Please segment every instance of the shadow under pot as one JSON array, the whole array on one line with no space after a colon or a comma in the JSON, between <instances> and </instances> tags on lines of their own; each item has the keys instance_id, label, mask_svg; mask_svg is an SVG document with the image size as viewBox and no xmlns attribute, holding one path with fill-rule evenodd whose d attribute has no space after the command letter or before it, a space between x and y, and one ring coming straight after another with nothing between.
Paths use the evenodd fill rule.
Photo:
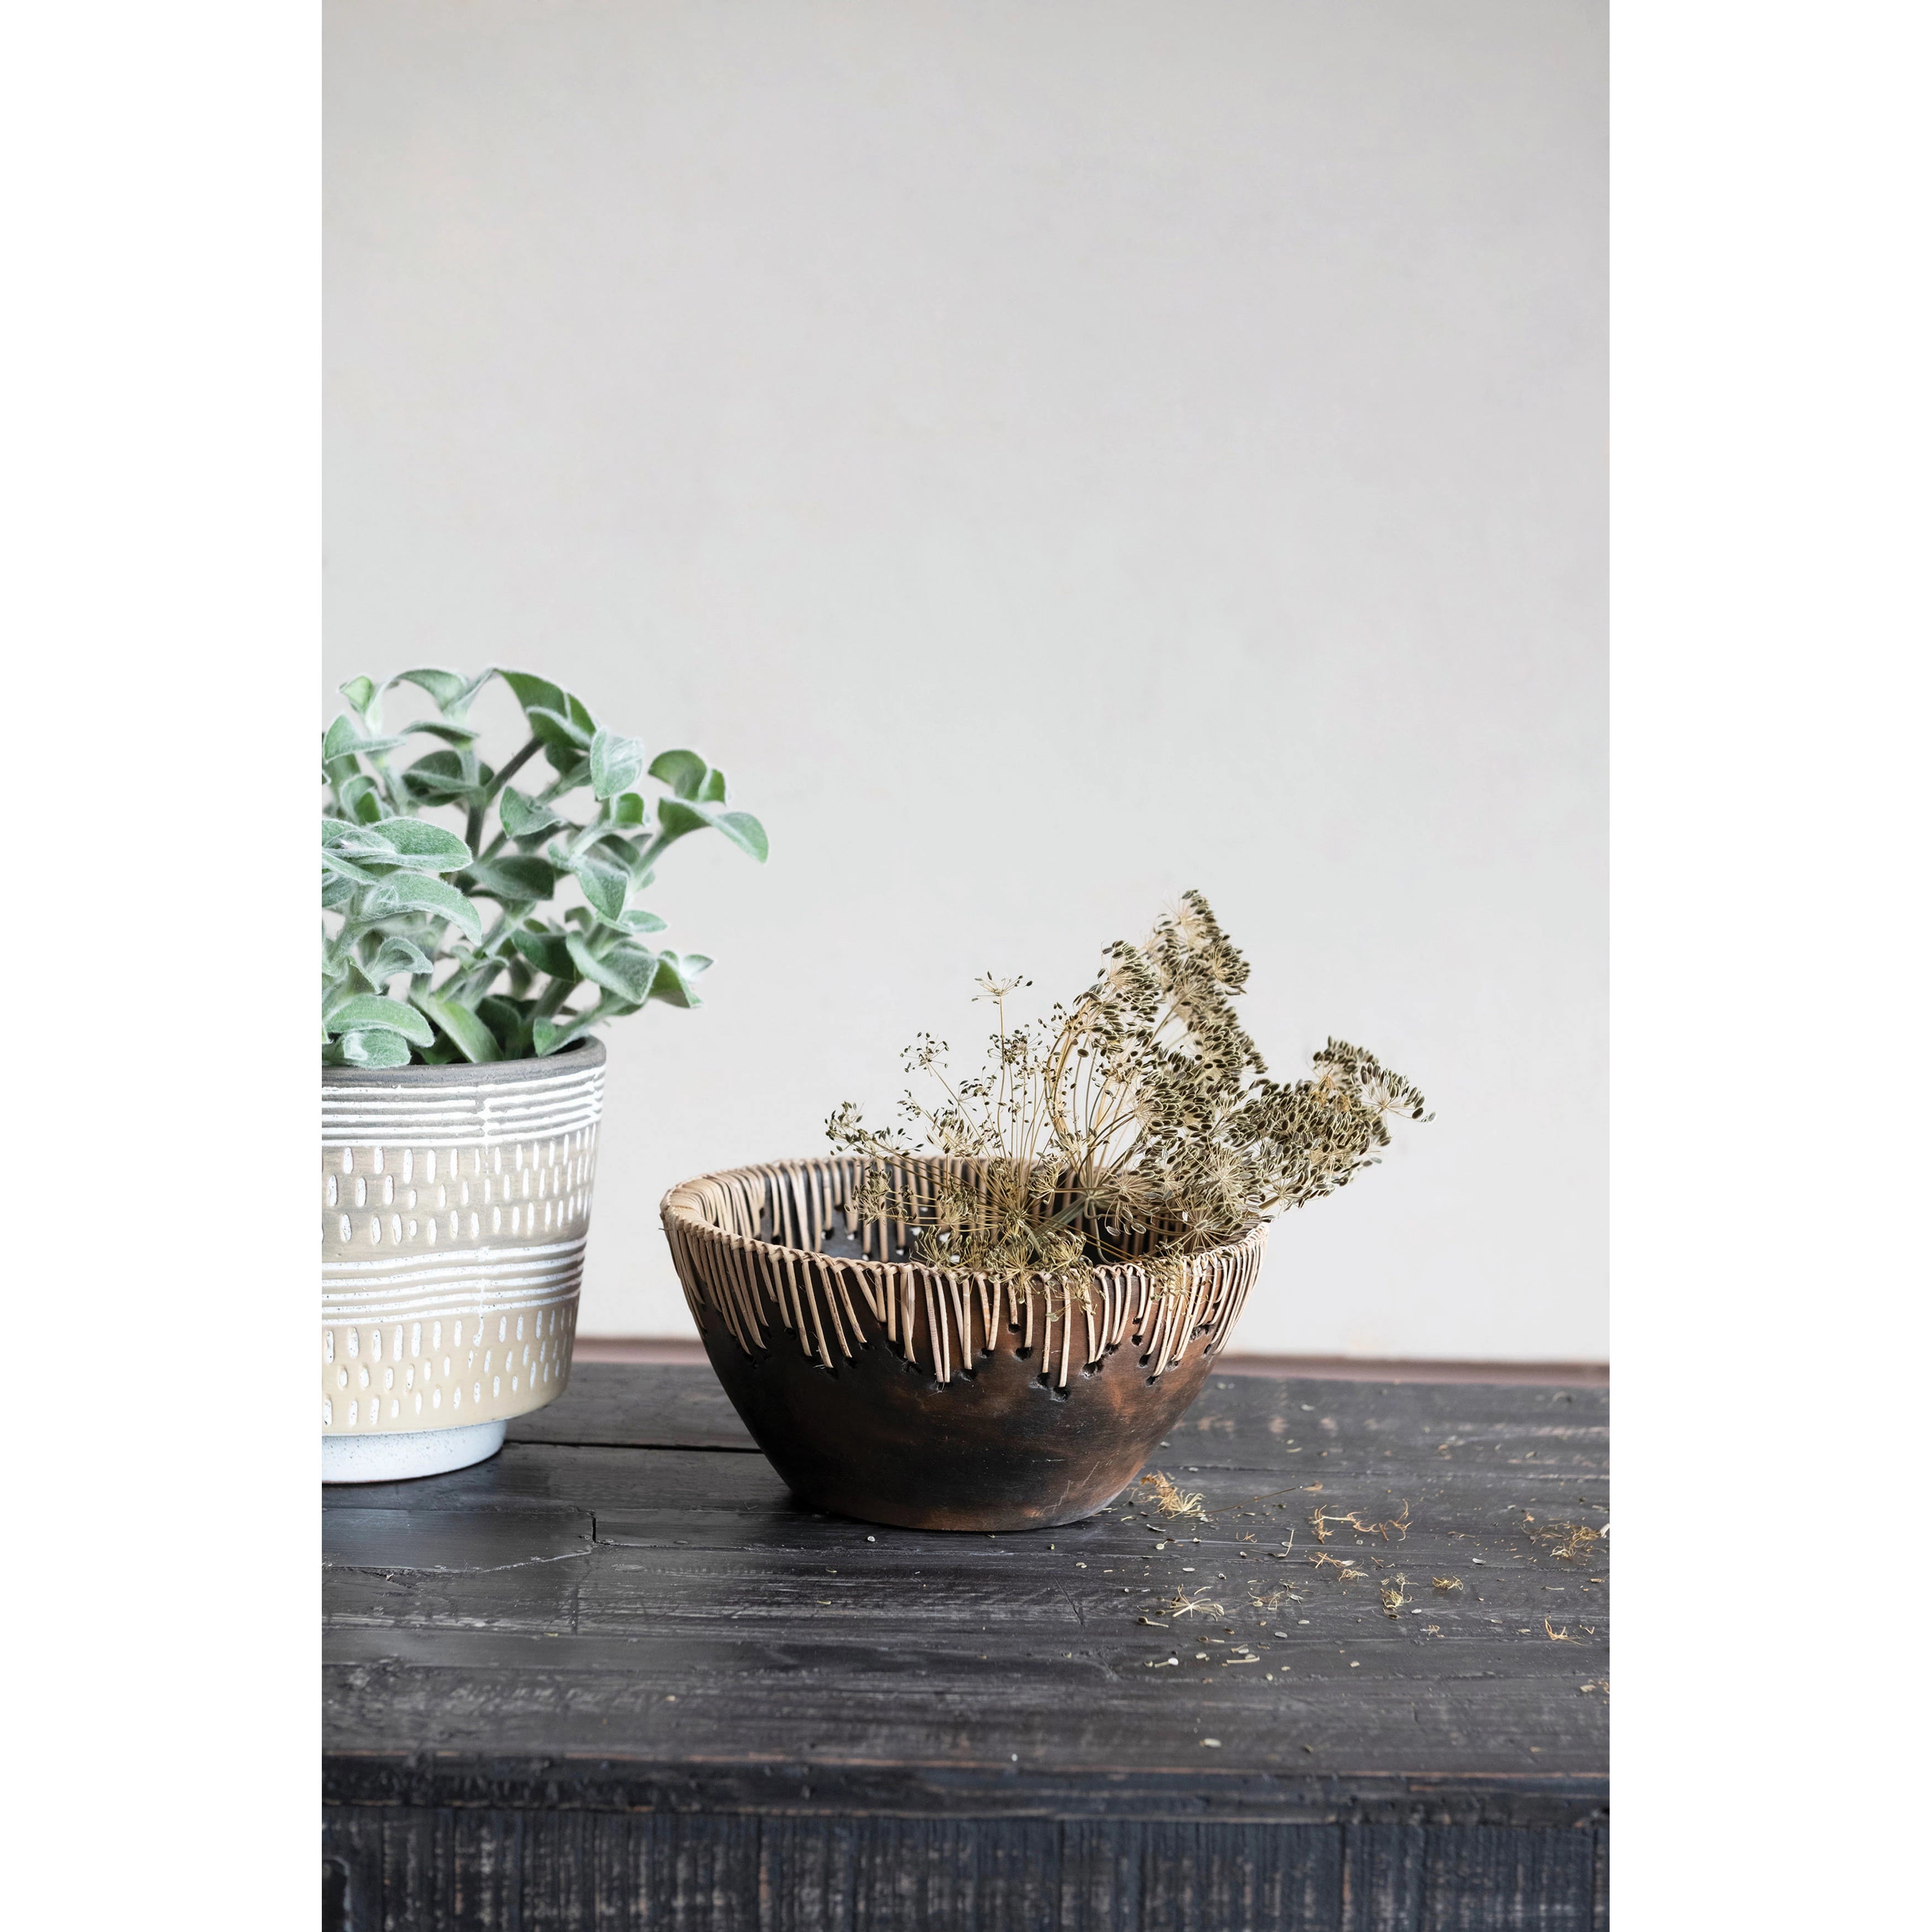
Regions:
<instances>
[{"instance_id":1,"label":"shadow under pot","mask_svg":"<svg viewBox=\"0 0 1932 1932\"><path fill-rule=\"evenodd\" d=\"M379 1481L435 1474L483 1460L501 1448L510 1419L552 1402L566 1388L590 1210L606 1056L602 1042L577 1042L550 1058L379 1070L322 1069L321 1414L325 1482Z\"/></svg>"},{"instance_id":2,"label":"shadow under pot","mask_svg":"<svg viewBox=\"0 0 1932 1932\"><path fill-rule=\"evenodd\" d=\"M982 1532L1052 1526L1086 1517L1120 1495L1196 1397L1261 1268L1266 1224L1165 1273L1132 1262L1095 1267L1084 1288L998 1280L920 1264L892 1239L894 1224L860 1223L856 1204L862 1162L831 1159L744 1168L686 1181L665 1196L661 1211L674 1261L712 1367L747 1427L789 1488L809 1505L874 1522L912 1528ZM964 1162L910 1160L904 1166L915 1185L970 1171Z\"/></svg>"}]
</instances>

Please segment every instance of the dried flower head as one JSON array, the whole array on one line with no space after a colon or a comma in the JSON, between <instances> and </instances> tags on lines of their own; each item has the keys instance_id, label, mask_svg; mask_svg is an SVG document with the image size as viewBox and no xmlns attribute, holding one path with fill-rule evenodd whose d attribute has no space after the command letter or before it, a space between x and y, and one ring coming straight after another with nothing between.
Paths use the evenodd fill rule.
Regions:
<instances>
[{"instance_id":1,"label":"dried flower head","mask_svg":"<svg viewBox=\"0 0 1932 1932\"><path fill-rule=\"evenodd\" d=\"M930 1102L908 1094L900 1106L908 1129L874 1132L848 1102L827 1121L834 1146L868 1158L860 1203L865 1217L903 1223L921 1262L998 1276L1030 1273L1076 1294L1093 1265L1132 1258L1148 1265L1167 1292L1178 1288L1186 1258L1236 1239L1262 1219L1336 1191L1389 1144L1388 1116L1428 1118L1421 1094L1364 1049L1331 1038L1305 1079L1276 1083L1231 1005L1245 988L1250 969L1200 893L1191 891L1139 946L1116 941L1094 985L1031 1025L1009 1019L1008 997L1029 982L986 974L977 982L998 1019L981 1073L955 1082L946 1072L946 1045L924 1034L906 1052L907 1068L938 1089ZM938 1182L908 1168L906 1157L922 1151L971 1162L970 1171Z\"/></svg>"}]
</instances>

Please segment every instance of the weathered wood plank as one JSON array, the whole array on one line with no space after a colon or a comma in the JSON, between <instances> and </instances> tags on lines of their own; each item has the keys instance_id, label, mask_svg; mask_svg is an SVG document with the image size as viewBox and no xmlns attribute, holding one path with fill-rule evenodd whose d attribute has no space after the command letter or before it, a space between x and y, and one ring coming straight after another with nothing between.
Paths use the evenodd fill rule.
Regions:
<instances>
[{"instance_id":1,"label":"weathered wood plank","mask_svg":"<svg viewBox=\"0 0 1932 1932\"><path fill-rule=\"evenodd\" d=\"M1591 1832L1157 1821L884 1818L872 1820L493 1810L406 1812L340 1807L328 1814L325 1865L338 1876L325 1901L324 1932L1589 1932L1601 1859Z\"/></svg>"},{"instance_id":2,"label":"weathered wood plank","mask_svg":"<svg viewBox=\"0 0 1932 1932\"><path fill-rule=\"evenodd\" d=\"M512 1420L507 1434L511 1442L574 1444L601 1446L735 1450L757 1453L755 1444L708 1366L691 1369L578 1362L572 1364L568 1388L556 1402Z\"/></svg>"},{"instance_id":3,"label":"weathered wood plank","mask_svg":"<svg viewBox=\"0 0 1932 1932\"><path fill-rule=\"evenodd\" d=\"M496 1460L448 1477L329 1492L325 1506L326 1886L352 1926L1062 1925L1600 1926L1607 1922L1601 1830L1606 1798L1606 1544L1586 1538L1558 1557L1551 1526L1607 1521L1605 1392L1475 1384L1357 1384L1218 1376L1154 1460L1207 1502L1207 1521L1160 1516L1142 1489L1107 1514L1066 1528L987 1538L884 1530L802 1508L742 1438L706 1370L590 1366ZM1178 1592L1222 1606L1177 1619Z\"/></svg>"}]
</instances>

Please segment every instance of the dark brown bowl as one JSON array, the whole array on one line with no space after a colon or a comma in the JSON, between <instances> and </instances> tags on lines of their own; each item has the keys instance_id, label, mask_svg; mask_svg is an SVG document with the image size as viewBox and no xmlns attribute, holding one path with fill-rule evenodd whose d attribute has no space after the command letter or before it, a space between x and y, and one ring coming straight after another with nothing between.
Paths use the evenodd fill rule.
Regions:
<instances>
[{"instance_id":1,"label":"dark brown bowl","mask_svg":"<svg viewBox=\"0 0 1932 1932\"><path fill-rule=\"evenodd\" d=\"M1192 1261L1177 1291L1160 1293L1143 1266L1099 1268L1084 1298L1036 1282L1027 1286L930 1268L908 1260L890 1225L855 1226L858 1162L830 1160L748 1168L700 1178L670 1190L661 1210L673 1255L711 1363L745 1424L788 1486L811 1506L898 1527L985 1532L1053 1526L1086 1516L1119 1495L1196 1395L1259 1270L1266 1226ZM909 1173L938 1171L935 1163L908 1163Z\"/></svg>"}]
</instances>

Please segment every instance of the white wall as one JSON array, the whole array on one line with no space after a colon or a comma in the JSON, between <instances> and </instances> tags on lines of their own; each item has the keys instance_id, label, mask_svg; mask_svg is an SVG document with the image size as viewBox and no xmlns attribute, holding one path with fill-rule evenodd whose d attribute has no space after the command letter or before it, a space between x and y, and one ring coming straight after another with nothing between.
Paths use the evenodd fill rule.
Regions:
<instances>
[{"instance_id":1,"label":"white wall","mask_svg":"<svg viewBox=\"0 0 1932 1932\"><path fill-rule=\"evenodd\" d=\"M1604 12L1578 0L956 0L330 1L327 10L327 680L420 662L542 668L621 728L706 751L772 831L770 867L694 840L673 853L654 902L678 942L718 956L701 1013L654 1010L608 1034L614 1069L583 1324L590 1334L688 1332L654 1212L668 1183L716 1165L814 1150L836 1101L891 1100L898 1047L920 1028L974 1036L968 976L990 966L1076 991L1108 940L1138 932L1186 884L1204 888L1254 964L1249 1024L1282 1073L1331 1031L1372 1046L1423 1084L1439 1114L1354 1189L1282 1223L1240 1347L1481 1357L1598 1357L1605 1352Z\"/></svg>"}]
</instances>

